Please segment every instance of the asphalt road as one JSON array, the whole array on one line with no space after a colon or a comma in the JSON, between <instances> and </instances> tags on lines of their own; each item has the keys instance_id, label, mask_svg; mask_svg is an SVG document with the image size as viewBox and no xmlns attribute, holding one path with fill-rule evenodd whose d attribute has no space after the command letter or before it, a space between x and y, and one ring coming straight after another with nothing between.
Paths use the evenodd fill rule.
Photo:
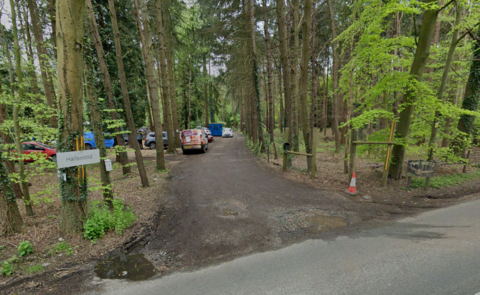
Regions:
<instances>
[{"instance_id":1,"label":"asphalt road","mask_svg":"<svg viewBox=\"0 0 480 295\"><path fill-rule=\"evenodd\" d=\"M306 241L280 250L256 254L190 273L178 273L157 279L143 282L106 281L103 285L106 294L280 294L450 294L480 294L480 199L450 207L421 214L414 218L407 218L385 227L344 236L328 241L319 239Z\"/></svg>"}]
</instances>

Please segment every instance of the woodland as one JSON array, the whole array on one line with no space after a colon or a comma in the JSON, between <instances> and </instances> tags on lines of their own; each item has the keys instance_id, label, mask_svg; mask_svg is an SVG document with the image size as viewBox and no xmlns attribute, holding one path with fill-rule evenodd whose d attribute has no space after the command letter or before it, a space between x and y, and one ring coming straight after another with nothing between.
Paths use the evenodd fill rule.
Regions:
<instances>
[{"instance_id":1,"label":"woodland","mask_svg":"<svg viewBox=\"0 0 480 295\"><path fill-rule=\"evenodd\" d=\"M155 156L156 171L165 171L165 153L174 153L180 145L179 130L221 122L244 134L254 150L263 154L272 143L290 142L293 151L312 152L314 132L330 136L336 153L342 154L345 173L353 173L348 163L353 139L388 142L392 121L395 128L389 171L390 179L402 179L406 155L413 150L427 160L467 164L471 148L479 142L480 58L480 2L476 0L428 0L422 1L366 0L274 0L187 1L176 0L1 0L0 5L0 136L0 234L6 236L21 232L26 218L35 214L29 183L30 174L56 170L56 164L39 158L33 170L19 164L23 158L21 142L32 139L56 145L59 153L82 149L82 133L93 130L103 162L94 168L100 170L101 188L106 207L115 210L114 188L103 161L108 157L103 136L115 137L115 168L127 175L135 165L142 187L150 186L140 148L136 140L137 130L144 126L155 133L159 143L163 129L168 134L169 146L165 152L162 145L157 145ZM66 233L80 233L87 230L89 215L88 169L80 166L60 169L58 183L61 206L60 230ZM371 156L385 159L385 147L370 146L364 150ZM128 162L127 150L134 151L136 162ZM125 145L125 134L130 135L129 146ZM19 205L25 206L25 215L20 214Z\"/></svg>"}]
</instances>

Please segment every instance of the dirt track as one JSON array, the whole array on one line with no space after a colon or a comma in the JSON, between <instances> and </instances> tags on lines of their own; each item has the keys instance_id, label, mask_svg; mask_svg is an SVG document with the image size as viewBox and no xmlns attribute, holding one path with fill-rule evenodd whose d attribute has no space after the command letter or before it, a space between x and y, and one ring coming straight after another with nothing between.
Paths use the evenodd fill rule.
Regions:
<instances>
[{"instance_id":1,"label":"dirt track","mask_svg":"<svg viewBox=\"0 0 480 295\"><path fill-rule=\"evenodd\" d=\"M287 179L258 162L246 145L244 136L236 134L234 138L216 138L209 148L206 154L192 154L184 156L184 162L172 171L171 180L167 187L165 210L156 222L157 227L148 244L137 251L145 254L161 272L170 272L176 270L188 270L220 262L244 255L284 247L293 243L312 238L326 237L347 231L358 230L355 224L375 217L384 220L407 212L395 207L379 205L349 200L345 195L324 191L299 183ZM350 226L332 231L324 232L329 229L329 224L316 224L308 221L313 216L342 216Z\"/></svg>"}]
</instances>

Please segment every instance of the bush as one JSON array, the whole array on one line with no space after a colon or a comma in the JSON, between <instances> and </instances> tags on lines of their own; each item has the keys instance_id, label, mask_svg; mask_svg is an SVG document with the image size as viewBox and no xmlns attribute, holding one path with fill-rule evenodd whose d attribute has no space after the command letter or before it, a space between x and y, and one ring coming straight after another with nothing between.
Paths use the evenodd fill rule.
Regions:
<instances>
[{"instance_id":1,"label":"bush","mask_svg":"<svg viewBox=\"0 0 480 295\"><path fill-rule=\"evenodd\" d=\"M28 255L34 252L33 247L29 241L23 241L19 244L18 249L18 253L19 257L27 256Z\"/></svg>"},{"instance_id":2,"label":"bush","mask_svg":"<svg viewBox=\"0 0 480 295\"><path fill-rule=\"evenodd\" d=\"M108 208L105 204L100 204L100 202L94 202L89 213L89 217L84 226L84 238L95 241L103 236L107 230L114 229L118 235L121 235L124 229L128 228L136 220L136 216L132 211L130 207L125 207L121 199L115 199L112 201L113 205L113 211Z\"/></svg>"},{"instance_id":3,"label":"bush","mask_svg":"<svg viewBox=\"0 0 480 295\"><path fill-rule=\"evenodd\" d=\"M6 276L10 277L13 273L14 272L13 265L7 261L6 260L3 264L1 269L0 270L0 274L6 275Z\"/></svg>"}]
</instances>

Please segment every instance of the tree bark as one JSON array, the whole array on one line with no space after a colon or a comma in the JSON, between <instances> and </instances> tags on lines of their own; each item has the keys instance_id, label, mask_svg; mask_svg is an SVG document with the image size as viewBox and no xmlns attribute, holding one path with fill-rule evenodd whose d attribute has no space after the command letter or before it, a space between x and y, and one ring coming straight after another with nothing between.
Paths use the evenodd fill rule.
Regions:
<instances>
[{"instance_id":1,"label":"tree bark","mask_svg":"<svg viewBox=\"0 0 480 295\"><path fill-rule=\"evenodd\" d=\"M54 110L58 113L57 103L56 100L57 100L52 78L47 70L50 66L46 58L46 52L39 15L38 8L37 4L35 0L27 0L31 18L32 22L33 32L35 38L38 58L39 60L41 75L45 93L47 104ZM50 121L53 128L58 128L58 122L57 115L51 117Z\"/></svg>"},{"instance_id":2,"label":"tree bark","mask_svg":"<svg viewBox=\"0 0 480 295\"><path fill-rule=\"evenodd\" d=\"M105 60L99 32L95 17L91 0L86 0L86 2L89 18L91 32L93 36L95 46L100 65L100 69L102 74L102 78L107 96L110 110L115 110L111 112L112 120L119 121L114 102L112 86L110 76L108 69L107 64ZM125 142L122 134L120 128L116 127L114 131L118 148L117 149L118 156L122 166L123 176L131 172L127 153L125 149Z\"/></svg>"},{"instance_id":3,"label":"tree bark","mask_svg":"<svg viewBox=\"0 0 480 295\"><path fill-rule=\"evenodd\" d=\"M57 28L57 69L60 113L59 122L58 152L68 152L76 150L77 144L83 135L83 93L82 88L83 62L84 22L85 0L65 0L57 2L56 10ZM88 194L85 171L82 166L59 169L61 173L65 173L65 180L60 178L60 191L62 202L62 209L61 230L66 234L80 232L86 219Z\"/></svg>"},{"instance_id":4,"label":"tree bark","mask_svg":"<svg viewBox=\"0 0 480 295\"><path fill-rule=\"evenodd\" d=\"M51 36L52 36L54 52L55 58L57 58L57 51L56 32L56 12L55 1L57 0L47 0L48 2L48 6L50 14L50 20L52 29L52 33Z\"/></svg>"},{"instance_id":5,"label":"tree bark","mask_svg":"<svg viewBox=\"0 0 480 295\"><path fill-rule=\"evenodd\" d=\"M117 18L114 0L108 0L109 6L115 45L115 51L117 62L118 74L120 78L122 94L127 122L130 132L130 138L129 143L134 149L139 173L143 187L148 187L149 183L144 164L142 155L139 144L136 138L137 134L132 111L124 68L122 50L120 40L120 35L118 27ZM163 139L159 142L163 153Z\"/></svg>"},{"instance_id":6,"label":"tree bark","mask_svg":"<svg viewBox=\"0 0 480 295\"><path fill-rule=\"evenodd\" d=\"M399 114L399 121L396 128L396 132L395 141L403 144L401 145L395 145L392 151L392 165L390 166L389 173L393 178L398 179L402 176L404 160L406 148L406 141L411 123L411 117L413 113L416 93L416 81L422 81L424 71L430 52L431 43L435 26L439 11L431 9L425 11L419 36L418 43L414 58L410 72L410 83L405 92L403 100L405 107ZM426 3L432 3L434 0L430 0Z\"/></svg>"},{"instance_id":7,"label":"tree bark","mask_svg":"<svg viewBox=\"0 0 480 295\"><path fill-rule=\"evenodd\" d=\"M171 25L169 20L168 11L168 4L163 6L163 18L165 33L165 44L167 64L168 75L169 83L169 93L171 105L172 118L174 137L174 143L176 148L181 148L180 132L180 127L178 115L178 110L176 96L175 87L174 70L174 66L173 49L171 31ZM167 4L170 2L167 0Z\"/></svg>"},{"instance_id":8,"label":"tree bark","mask_svg":"<svg viewBox=\"0 0 480 295\"><path fill-rule=\"evenodd\" d=\"M291 142L293 141L293 124L292 103L292 99L290 74L288 56L287 32L286 31L285 8L284 0L276 0L277 5L276 9L278 18L278 26L280 49L280 55L282 67L283 81L284 92L285 100L285 113L287 125L283 127L289 127L288 141Z\"/></svg>"},{"instance_id":9,"label":"tree bark","mask_svg":"<svg viewBox=\"0 0 480 295\"><path fill-rule=\"evenodd\" d=\"M299 86L298 82L299 74L299 49L300 45L299 40L299 20L300 0L294 0L293 5L291 6L293 17L293 47L291 51L291 64L290 68L291 74L291 98L292 104L293 126L293 132L294 136L293 141L293 147L294 151L299 152L299 126L300 115L301 111L299 106L301 102L299 98Z\"/></svg>"},{"instance_id":10,"label":"tree bark","mask_svg":"<svg viewBox=\"0 0 480 295\"><path fill-rule=\"evenodd\" d=\"M264 29L266 49L266 55L267 63L266 67L267 73L267 87L268 99L267 97L268 105L268 111L269 115L267 124L270 134L270 142L274 142L274 131L275 127L274 120L273 94L273 80L271 51L270 40L270 34L268 30L268 24L267 5L266 0L263 1L264 15Z\"/></svg>"},{"instance_id":11,"label":"tree bark","mask_svg":"<svg viewBox=\"0 0 480 295\"><path fill-rule=\"evenodd\" d=\"M441 84L437 93L437 101L442 103L447 83L448 77L450 69L453 59L456 47L458 43L457 41L459 33L459 26L461 22L463 15L463 9L457 2L456 9L456 17L454 25L454 29L452 33L451 41L445 64L441 81ZM430 139L429 143L428 160L430 161L433 159L434 147L436 143L437 132L438 128L440 112L436 109L435 114L434 121L432 126Z\"/></svg>"},{"instance_id":12,"label":"tree bark","mask_svg":"<svg viewBox=\"0 0 480 295\"><path fill-rule=\"evenodd\" d=\"M160 0L156 0L155 3L156 4L157 30L159 51L159 62L158 71L161 78L162 98L163 106L164 124L167 134L168 142L168 146L167 153L175 153L175 146L174 139L173 126L171 117L172 117L170 100L171 102L169 87L169 81L168 77L166 60L165 49L165 43L164 41L165 37L163 24L163 20L162 9Z\"/></svg>"},{"instance_id":13,"label":"tree bark","mask_svg":"<svg viewBox=\"0 0 480 295\"><path fill-rule=\"evenodd\" d=\"M302 28L302 51L300 68L299 87L299 91L300 113L302 132L306 150L306 153L311 153L310 136L311 132L310 132L307 107L308 101L307 95L308 91L308 83L309 61L311 56L310 43L312 15L312 0L305 0L304 5L304 12ZM310 172L312 165L311 157L307 157L307 165ZM314 107L309 111L314 112ZM314 101L313 96L311 101Z\"/></svg>"},{"instance_id":14,"label":"tree bark","mask_svg":"<svg viewBox=\"0 0 480 295\"><path fill-rule=\"evenodd\" d=\"M163 135L161 122L160 118L159 101L158 88L157 79L155 75L153 52L154 52L152 45L152 36L149 22L147 5L145 0L139 0L143 22L145 41L144 45L146 50L146 57L145 61L147 76L147 80L150 90L155 131L155 138L157 143L163 143ZM162 171L166 169L164 155L163 144L156 144L156 169Z\"/></svg>"},{"instance_id":15,"label":"tree bark","mask_svg":"<svg viewBox=\"0 0 480 295\"><path fill-rule=\"evenodd\" d=\"M340 67L339 62L338 45L336 39L337 35L336 31L335 18L332 2L332 0L327 0L330 16L331 22L332 46L333 67L332 72L333 93L332 106L333 117L332 120L332 129L334 133L335 137L335 146L337 153L341 147L341 134L339 129L340 119L341 102L338 96L339 84L339 71Z\"/></svg>"},{"instance_id":16,"label":"tree bark","mask_svg":"<svg viewBox=\"0 0 480 295\"><path fill-rule=\"evenodd\" d=\"M21 135L19 113L20 106L24 100L23 75L21 67L21 55L16 22L16 12L13 0L10 0L12 28L13 30L14 45L15 67L17 79L18 97L16 101L13 96L13 118L15 138L15 143L18 159L20 159L19 168L20 166L20 180L23 192L23 197L25 204L27 216L32 216L34 213L29 192L28 182L26 176L23 160L23 155L21 143ZM13 70L8 51L8 45L6 44L6 53L9 63L10 80L13 88L14 83L13 78Z\"/></svg>"}]
</instances>

